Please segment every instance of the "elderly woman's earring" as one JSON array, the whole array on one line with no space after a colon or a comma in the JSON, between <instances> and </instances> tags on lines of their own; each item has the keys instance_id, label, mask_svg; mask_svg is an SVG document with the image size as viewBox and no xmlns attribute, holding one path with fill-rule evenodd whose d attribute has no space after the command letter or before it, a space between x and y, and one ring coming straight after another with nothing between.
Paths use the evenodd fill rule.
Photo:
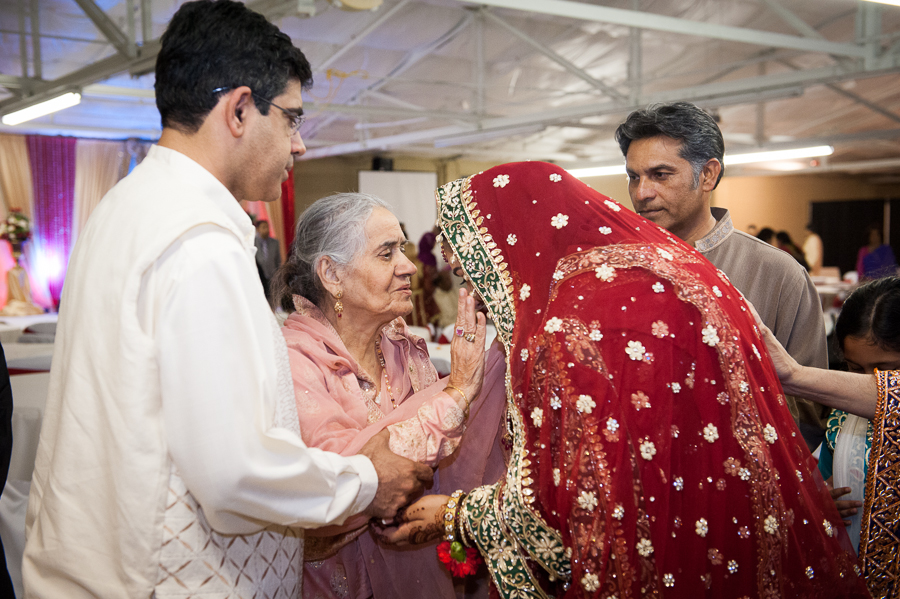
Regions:
<instances>
[{"instance_id":1,"label":"elderly woman's earring","mask_svg":"<svg viewBox=\"0 0 900 599\"><path fill-rule=\"evenodd\" d=\"M336 302L334 306L334 310L338 318L342 318L343 306L341 299L343 294L342 291L338 291L338 292L335 296Z\"/></svg>"}]
</instances>

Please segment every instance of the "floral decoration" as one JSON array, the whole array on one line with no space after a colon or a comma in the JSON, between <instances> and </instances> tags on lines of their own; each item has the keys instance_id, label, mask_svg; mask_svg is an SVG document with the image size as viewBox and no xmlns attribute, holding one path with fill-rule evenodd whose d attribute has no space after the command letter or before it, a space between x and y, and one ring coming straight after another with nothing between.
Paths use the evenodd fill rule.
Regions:
<instances>
[{"instance_id":1,"label":"floral decoration","mask_svg":"<svg viewBox=\"0 0 900 599\"><path fill-rule=\"evenodd\" d=\"M560 229L566 226L568 222L568 216L560 213L555 216L551 218L551 225L556 228Z\"/></svg>"},{"instance_id":2,"label":"floral decoration","mask_svg":"<svg viewBox=\"0 0 900 599\"><path fill-rule=\"evenodd\" d=\"M496 187L503 188L509 183L510 179L508 175L504 174L501 174L496 176L493 180L493 186Z\"/></svg>"},{"instance_id":3,"label":"floral decoration","mask_svg":"<svg viewBox=\"0 0 900 599\"><path fill-rule=\"evenodd\" d=\"M649 398L645 393L641 391L637 391L631 395L631 400L636 410L640 411L642 409L651 407L650 403Z\"/></svg>"},{"instance_id":4,"label":"floral decoration","mask_svg":"<svg viewBox=\"0 0 900 599\"><path fill-rule=\"evenodd\" d=\"M554 333L560 331L562 328L563 321L557 317L552 317L546 322L544 329L547 333Z\"/></svg>"},{"instance_id":5,"label":"floral decoration","mask_svg":"<svg viewBox=\"0 0 900 599\"><path fill-rule=\"evenodd\" d=\"M590 395L579 395L576 405L577 410L582 413L591 414L594 407L597 407L595 402Z\"/></svg>"},{"instance_id":6,"label":"floral decoration","mask_svg":"<svg viewBox=\"0 0 900 599\"><path fill-rule=\"evenodd\" d=\"M593 492L586 491L582 491L577 500L579 507L584 510L589 512L595 510L599 502Z\"/></svg>"},{"instance_id":7,"label":"floral decoration","mask_svg":"<svg viewBox=\"0 0 900 599\"><path fill-rule=\"evenodd\" d=\"M600 585L599 578L596 574L590 573L586 573L581 580L582 585L587 592L593 592L599 589Z\"/></svg>"},{"instance_id":8,"label":"floral decoration","mask_svg":"<svg viewBox=\"0 0 900 599\"><path fill-rule=\"evenodd\" d=\"M643 345L638 341L629 341L627 345L626 352L631 360L637 361L641 361L646 351Z\"/></svg>"},{"instance_id":9,"label":"floral decoration","mask_svg":"<svg viewBox=\"0 0 900 599\"><path fill-rule=\"evenodd\" d=\"M661 339L667 336L669 333L668 325L664 321L659 320L652 323L651 328L651 334L655 337Z\"/></svg>"},{"instance_id":10,"label":"floral decoration","mask_svg":"<svg viewBox=\"0 0 900 599\"><path fill-rule=\"evenodd\" d=\"M695 522L695 531L698 536L703 537L707 536L708 530L708 523L705 518L701 518Z\"/></svg>"},{"instance_id":11,"label":"floral decoration","mask_svg":"<svg viewBox=\"0 0 900 599\"><path fill-rule=\"evenodd\" d=\"M715 346L721 341L714 326L709 325L702 329L702 342L713 348Z\"/></svg>"},{"instance_id":12,"label":"floral decoration","mask_svg":"<svg viewBox=\"0 0 900 599\"><path fill-rule=\"evenodd\" d=\"M482 561L477 549L473 548L466 548L458 541L452 542L444 541L437 546L438 558L445 566L453 577L463 577L477 573L478 566Z\"/></svg>"},{"instance_id":13,"label":"floral decoration","mask_svg":"<svg viewBox=\"0 0 900 599\"><path fill-rule=\"evenodd\" d=\"M636 547L639 554L644 557L647 557L653 553L654 549L652 543L649 539L644 538L638 542Z\"/></svg>"},{"instance_id":14,"label":"floral decoration","mask_svg":"<svg viewBox=\"0 0 900 599\"><path fill-rule=\"evenodd\" d=\"M615 277L615 268L609 265L604 264L595 269L595 273L596 277L606 282L612 281Z\"/></svg>"},{"instance_id":15,"label":"floral decoration","mask_svg":"<svg viewBox=\"0 0 900 599\"><path fill-rule=\"evenodd\" d=\"M650 461L656 455L657 451L653 442L645 439L639 446L639 450L643 459Z\"/></svg>"},{"instance_id":16,"label":"floral decoration","mask_svg":"<svg viewBox=\"0 0 900 599\"><path fill-rule=\"evenodd\" d=\"M8 241L14 245L20 244L27 240L31 237L31 224L27 216L15 209L10 209L6 219L0 222L0 238Z\"/></svg>"}]
</instances>

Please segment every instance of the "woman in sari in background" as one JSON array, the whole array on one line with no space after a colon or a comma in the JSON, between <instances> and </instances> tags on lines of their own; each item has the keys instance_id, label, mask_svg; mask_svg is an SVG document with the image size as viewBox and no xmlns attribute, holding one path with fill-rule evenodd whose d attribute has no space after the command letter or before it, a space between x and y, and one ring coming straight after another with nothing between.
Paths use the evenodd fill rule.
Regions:
<instances>
[{"instance_id":1,"label":"woman in sari in background","mask_svg":"<svg viewBox=\"0 0 900 599\"><path fill-rule=\"evenodd\" d=\"M502 472L502 457L491 452L497 438L503 405L502 392L494 402L479 401L484 373L485 318L475 312L475 301L461 289L456 329L451 345L451 375L439 381L423 340L410 332L403 319L412 309L410 279L416 268L402 252L406 240L398 222L381 199L363 194L347 193L320 199L301 215L288 259L275 276L275 298L289 314L282 331L287 344L302 439L309 446L346 455L355 455L368 440L380 433L394 453L433 466L447 458L435 477L434 493L452 484L468 488L497 480ZM456 598L452 581L439 567L432 551L404 552L377 546L369 534L365 517L355 517L342 526L306 531L303 598L399 599L403 597ZM494 374L487 387L502 385L502 377ZM451 456L465 437L467 449ZM493 371L502 375L502 364Z\"/></svg>"},{"instance_id":2,"label":"woman in sari in background","mask_svg":"<svg viewBox=\"0 0 900 599\"><path fill-rule=\"evenodd\" d=\"M858 548L859 562L871 593L875 598L900 598L900 512L900 424L897 419L900 409L900 277L889 277L870 282L856 289L845 301L835 331L850 372L829 371L799 367L765 328L766 341L785 389L827 405L836 406L829 420L819 466L825 476L833 475L835 495L844 497L838 503L849 522L848 531L854 546ZM863 505L861 512L854 508Z\"/></svg>"},{"instance_id":3,"label":"woman in sari in background","mask_svg":"<svg viewBox=\"0 0 900 599\"><path fill-rule=\"evenodd\" d=\"M555 166L542 163L507 164L446 185L438 191L439 220L453 258L486 304L506 351L508 424L514 446L504 482L477 488L454 503L434 494L412 504L386 538L399 542L432 530L435 515L445 512L459 538L484 556L500 597L782 597L868 597L864 584L855 571L854 554L831 498L790 415L760 335L738 290L695 250Z\"/></svg>"}]
</instances>

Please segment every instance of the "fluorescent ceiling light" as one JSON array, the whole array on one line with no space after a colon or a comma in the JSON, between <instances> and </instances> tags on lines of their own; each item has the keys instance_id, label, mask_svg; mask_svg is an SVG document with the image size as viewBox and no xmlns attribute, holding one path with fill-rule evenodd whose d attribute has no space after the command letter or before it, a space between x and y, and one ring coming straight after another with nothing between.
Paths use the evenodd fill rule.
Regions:
<instances>
[{"instance_id":1,"label":"fluorescent ceiling light","mask_svg":"<svg viewBox=\"0 0 900 599\"><path fill-rule=\"evenodd\" d=\"M81 93L69 92L46 101L38 103L3 116L2 123L6 125L15 125L79 104L81 100Z\"/></svg>"},{"instance_id":2,"label":"fluorescent ceiling light","mask_svg":"<svg viewBox=\"0 0 900 599\"><path fill-rule=\"evenodd\" d=\"M828 145L784 150L758 152L725 156L724 161L726 165L736 165L763 162L775 162L795 159L827 156L833 154L834 148ZM604 166L575 169L567 169L570 174L579 178L627 174L625 165Z\"/></svg>"},{"instance_id":3,"label":"fluorescent ceiling light","mask_svg":"<svg viewBox=\"0 0 900 599\"><path fill-rule=\"evenodd\" d=\"M900 6L900 0L864 0L866 1L884 4L892 5L896 6Z\"/></svg>"},{"instance_id":4,"label":"fluorescent ceiling light","mask_svg":"<svg viewBox=\"0 0 900 599\"><path fill-rule=\"evenodd\" d=\"M567 169L569 173L576 178L580 178L613 175L625 175L626 173L625 165L613 165L611 166L607 166L573 169Z\"/></svg>"},{"instance_id":5,"label":"fluorescent ceiling light","mask_svg":"<svg viewBox=\"0 0 900 599\"><path fill-rule=\"evenodd\" d=\"M734 165L763 162L770 162L806 158L828 156L833 153L834 147L825 145L812 147L773 151L767 151L733 155L726 155L724 158L725 165Z\"/></svg>"}]
</instances>

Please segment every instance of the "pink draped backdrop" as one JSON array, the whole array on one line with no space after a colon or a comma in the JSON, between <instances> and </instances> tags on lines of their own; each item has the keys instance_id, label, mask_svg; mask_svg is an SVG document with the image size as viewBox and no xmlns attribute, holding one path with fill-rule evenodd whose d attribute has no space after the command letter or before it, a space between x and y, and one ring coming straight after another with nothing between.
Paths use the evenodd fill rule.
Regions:
<instances>
[{"instance_id":1,"label":"pink draped backdrop","mask_svg":"<svg viewBox=\"0 0 900 599\"><path fill-rule=\"evenodd\" d=\"M286 181L282 183L282 200L281 198L283 232L279 232L277 236L283 236L286 248L290 248L294 238L295 210L295 194L293 168L289 173L289 177Z\"/></svg>"},{"instance_id":2,"label":"pink draped backdrop","mask_svg":"<svg viewBox=\"0 0 900 599\"><path fill-rule=\"evenodd\" d=\"M27 136L26 140L31 167L31 174L34 194L32 230L32 238L25 244L22 264L29 274L34 302L44 308L57 309L71 250L74 210L74 196L77 138ZM288 248L292 241L295 214L293 171L288 180L282 184L281 206L259 202L245 202L245 209L257 218L271 221L268 211L276 209L282 213L282 227L272 227L272 236L283 240ZM10 243L0 243L0 297L5 296L6 280L4 274L15 265Z\"/></svg>"},{"instance_id":3,"label":"pink draped backdrop","mask_svg":"<svg viewBox=\"0 0 900 599\"><path fill-rule=\"evenodd\" d=\"M74 195L76 142L75 138L27 136L27 144L31 166L34 195L33 216L32 251L30 255L34 259L26 265L33 282L32 291L36 303L56 309L61 294L70 251L74 208Z\"/></svg>"}]
</instances>

